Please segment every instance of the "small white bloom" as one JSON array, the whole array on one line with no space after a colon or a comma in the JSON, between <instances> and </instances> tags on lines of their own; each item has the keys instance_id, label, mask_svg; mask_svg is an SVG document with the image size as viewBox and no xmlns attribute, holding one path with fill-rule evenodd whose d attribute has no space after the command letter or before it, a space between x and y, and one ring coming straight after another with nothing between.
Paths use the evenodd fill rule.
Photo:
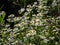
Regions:
<instances>
[{"instance_id":1,"label":"small white bloom","mask_svg":"<svg viewBox=\"0 0 60 45\"><path fill-rule=\"evenodd\" d=\"M53 32L57 31L58 30L54 29Z\"/></svg>"},{"instance_id":2,"label":"small white bloom","mask_svg":"<svg viewBox=\"0 0 60 45\"><path fill-rule=\"evenodd\" d=\"M25 19L29 19L29 17L25 17Z\"/></svg>"},{"instance_id":3,"label":"small white bloom","mask_svg":"<svg viewBox=\"0 0 60 45\"><path fill-rule=\"evenodd\" d=\"M36 45L31 43L30 43L29 45Z\"/></svg>"},{"instance_id":4,"label":"small white bloom","mask_svg":"<svg viewBox=\"0 0 60 45\"><path fill-rule=\"evenodd\" d=\"M11 25L7 24L6 23L5 27L9 27Z\"/></svg>"},{"instance_id":5,"label":"small white bloom","mask_svg":"<svg viewBox=\"0 0 60 45\"><path fill-rule=\"evenodd\" d=\"M15 27L21 27L21 24L16 24Z\"/></svg>"},{"instance_id":6,"label":"small white bloom","mask_svg":"<svg viewBox=\"0 0 60 45\"><path fill-rule=\"evenodd\" d=\"M19 10L18 11L19 15L20 14L26 9L22 8Z\"/></svg>"},{"instance_id":7,"label":"small white bloom","mask_svg":"<svg viewBox=\"0 0 60 45\"><path fill-rule=\"evenodd\" d=\"M40 21L40 19L36 19L36 23L38 21Z\"/></svg>"},{"instance_id":8,"label":"small white bloom","mask_svg":"<svg viewBox=\"0 0 60 45\"><path fill-rule=\"evenodd\" d=\"M39 13L36 15L42 17L44 15L41 13Z\"/></svg>"},{"instance_id":9,"label":"small white bloom","mask_svg":"<svg viewBox=\"0 0 60 45\"><path fill-rule=\"evenodd\" d=\"M17 17L16 20L19 21L21 19Z\"/></svg>"},{"instance_id":10,"label":"small white bloom","mask_svg":"<svg viewBox=\"0 0 60 45\"><path fill-rule=\"evenodd\" d=\"M46 39L46 37L42 35L39 35L41 39Z\"/></svg>"},{"instance_id":11,"label":"small white bloom","mask_svg":"<svg viewBox=\"0 0 60 45\"><path fill-rule=\"evenodd\" d=\"M38 23L35 23L35 25L38 25Z\"/></svg>"},{"instance_id":12,"label":"small white bloom","mask_svg":"<svg viewBox=\"0 0 60 45\"><path fill-rule=\"evenodd\" d=\"M47 30L49 26L46 26L46 28Z\"/></svg>"},{"instance_id":13,"label":"small white bloom","mask_svg":"<svg viewBox=\"0 0 60 45\"><path fill-rule=\"evenodd\" d=\"M32 5L28 5L26 6L30 8L31 6Z\"/></svg>"},{"instance_id":14,"label":"small white bloom","mask_svg":"<svg viewBox=\"0 0 60 45\"><path fill-rule=\"evenodd\" d=\"M25 28L23 27L20 29L23 30Z\"/></svg>"},{"instance_id":15,"label":"small white bloom","mask_svg":"<svg viewBox=\"0 0 60 45\"><path fill-rule=\"evenodd\" d=\"M1 14L4 14L6 12L4 11L3 10Z\"/></svg>"},{"instance_id":16,"label":"small white bloom","mask_svg":"<svg viewBox=\"0 0 60 45\"><path fill-rule=\"evenodd\" d=\"M21 8L21 12L22 12L26 9L23 8Z\"/></svg>"},{"instance_id":17,"label":"small white bloom","mask_svg":"<svg viewBox=\"0 0 60 45\"><path fill-rule=\"evenodd\" d=\"M34 25L35 21L31 21L30 23Z\"/></svg>"},{"instance_id":18,"label":"small white bloom","mask_svg":"<svg viewBox=\"0 0 60 45\"><path fill-rule=\"evenodd\" d=\"M9 22L12 20L10 18L5 20L7 20Z\"/></svg>"},{"instance_id":19,"label":"small white bloom","mask_svg":"<svg viewBox=\"0 0 60 45\"><path fill-rule=\"evenodd\" d=\"M34 30L29 30L27 34L26 35L27 37L31 36L36 35L36 31Z\"/></svg>"},{"instance_id":20,"label":"small white bloom","mask_svg":"<svg viewBox=\"0 0 60 45\"><path fill-rule=\"evenodd\" d=\"M27 36L28 37L32 34L29 33L25 35Z\"/></svg>"},{"instance_id":21,"label":"small white bloom","mask_svg":"<svg viewBox=\"0 0 60 45\"><path fill-rule=\"evenodd\" d=\"M37 3L38 2L34 2L35 6Z\"/></svg>"},{"instance_id":22,"label":"small white bloom","mask_svg":"<svg viewBox=\"0 0 60 45\"><path fill-rule=\"evenodd\" d=\"M19 41L17 40L14 42L17 43Z\"/></svg>"},{"instance_id":23,"label":"small white bloom","mask_svg":"<svg viewBox=\"0 0 60 45\"><path fill-rule=\"evenodd\" d=\"M58 34L58 32L55 33Z\"/></svg>"},{"instance_id":24,"label":"small white bloom","mask_svg":"<svg viewBox=\"0 0 60 45\"><path fill-rule=\"evenodd\" d=\"M10 41L12 41L12 39L10 38L7 39Z\"/></svg>"},{"instance_id":25,"label":"small white bloom","mask_svg":"<svg viewBox=\"0 0 60 45\"><path fill-rule=\"evenodd\" d=\"M33 9L29 8L26 8L27 11L31 11Z\"/></svg>"},{"instance_id":26,"label":"small white bloom","mask_svg":"<svg viewBox=\"0 0 60 45\"><path fill-rule=\"evenodd\" d=\"M55 42L56 45L59 43L57 42Z\"/></svg>"},{"instance_id":27,"label":"small white bloom","mask_svg":"<svg viewBox=\"0 0 60 45\"><path fill-rule=\"evenodd\" d=\"M43 43L48 43L49 40L47 39L42 40L45 42Z\"/></svg>"},{"instance_id":28,"label":"small white bloom","mask_svg":"<svg viewBox=\"0 0 60 45\"><path fill-rule=\"evenodd\" d=\"M37 7L40 9L42 9L42 5L41 5Z\"/></svg>"},{"instance_id":29,"label":"small white bloom","mask_svg":"<svg viewBox=\"0 0 60 45\"><path fill-rule=\"evenodd\" d=\"M53 37L48 37L52 40L55 39L54 35Z\"/></svg>"},{"instance_id":30,"label":"small white bloom","mask_svg":"<svg viewBox=\"0 0 60 45\"><path fill-rule=\"evenodd\" d=\"M14 31L17 31L18 29L19 28L14 28L13 32Z\"/></svg>"},{"instance_id":31,"label":"small white bloom","mask_svg":"<svg viewBox=\"0 0 60 45\"><path fill-rule=\"evenodd\" d=\"M36 15L35 14L31 15L36 17Z\"/></svg>"},{"instance_id":32,"label":"small white bloom","mask_svg":"<svg viewBox=\"0 0 60 45\"><path fill-rule=\"evenodd\" d=\"M11 14L7 17L11 18L14 17L14 14Z\"/></svg>"},{"instance_id":33,"label":"small white bloom","mask_svg":"<svg viewBox=\"0 0 60 45\"><path fill-rule=\"evenodd\" d=\"M26 16L30 13L28 12L26 12L25 11L24 16Z\"/></svg>"},{"instance_id":34,"label":"small white bloom","mask_svg":"<svg viewBox=\"0 0 60 45\"><path fill-rule=\"evenodd\" d=\"M18 10L18 13L21 14L20 10Z\"/></svg>"}]
</instances>

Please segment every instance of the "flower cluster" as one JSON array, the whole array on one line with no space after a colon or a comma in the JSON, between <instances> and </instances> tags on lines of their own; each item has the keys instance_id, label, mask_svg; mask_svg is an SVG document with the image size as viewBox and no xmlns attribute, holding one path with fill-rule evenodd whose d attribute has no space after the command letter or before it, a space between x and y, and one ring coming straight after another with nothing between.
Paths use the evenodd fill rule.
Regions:
<instances>
[{"instance_id":1,"label":"flower cluster","mask_svg":"<svg viewBox=\"0 0 60 45\"><path fill-rule=\"evenodd\" d=\"M48 9L49 10L46 5L43 5L47 3L47 1L45 0L37 0L36 3L35 1L33 5L28 4L30 5L27 5L26 12L23 12L26 10L24 8L20 8L22 9L18 11L20 15L22 12L23 14L23 16L21 17L14 17L14 15L10 16L12 15L8 16L13 18L12 19L10 18L7 19L7 20L9 23L4 26L6 27L3 27L0 31L0 45L59 45L60 43L60 35L59 30L60 32L60 26L58 22L59 22L60 19L60 17L59 20L57 18L59 18L57 17L56 19L53 17L49 16L45 17L45 14L48 13ZM9 27L11 22L14 22L14 28L12 29ZM56 20L57 20L58 20L57 22Z\"/></svg>"}]
</instances>

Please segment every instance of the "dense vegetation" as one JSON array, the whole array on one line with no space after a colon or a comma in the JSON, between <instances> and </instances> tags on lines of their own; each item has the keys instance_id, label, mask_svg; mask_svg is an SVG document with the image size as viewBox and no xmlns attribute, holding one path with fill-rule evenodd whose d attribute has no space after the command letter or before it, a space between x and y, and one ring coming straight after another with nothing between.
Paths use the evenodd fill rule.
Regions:
<instances>
[{"instance_id":1,"label":"dense vegetation","mask_svg":"<svg viewBox=\"0 0 60 45\"><path fill-rule=\"evenodd\" d=\"M0 0L0 45L60 45L60 0Z\"/></svg>"}]
</instances>

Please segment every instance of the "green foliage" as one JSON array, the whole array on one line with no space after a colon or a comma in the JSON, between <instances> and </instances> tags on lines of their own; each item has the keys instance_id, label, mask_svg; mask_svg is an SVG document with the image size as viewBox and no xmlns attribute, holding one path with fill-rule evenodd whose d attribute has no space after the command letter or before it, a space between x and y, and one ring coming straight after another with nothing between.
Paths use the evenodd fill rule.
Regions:
<instances>
[{"instance_id":1,"label":"green foliage","mask_svg":"<svg viewBox=\"0 0 60 45\"><path fill-rule=\"evenodd\" d=\"M3 24L6 13L3 11L0 13L0 25Z\"/></svg>"}]
</instances>

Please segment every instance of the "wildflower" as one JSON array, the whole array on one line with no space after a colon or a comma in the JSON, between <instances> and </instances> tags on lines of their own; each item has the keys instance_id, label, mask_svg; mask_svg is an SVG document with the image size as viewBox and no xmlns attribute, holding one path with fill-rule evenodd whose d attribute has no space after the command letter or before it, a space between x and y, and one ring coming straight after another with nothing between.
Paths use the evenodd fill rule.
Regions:
<instances>
[{"instance_id":1,"label":"wildflower","mask_svg":"<svg viewBox=\"0 0 60 45\"><path fill-rule=\"evenodd\" d=\"M48 37L52 40L56 39L55 38L54 35L53 37Z\"/></svg>"},{"instance_id":2,"label":"wildflower","mask_svg":"<svg viewBox=\"0 0 60 45\"><path fill-rule=\"evenodd\" d=\"M42 25L42 21L40 19L36 19L36 21L35 25Z\"/></svg>"},{"instance_id":3,"label":"wildflower","mask_svg":"<svg viewBox=\"0 0 60 45\"><path fill-rule=\"evenodd\" d=\"M11 25L7 24L6 23L5 27L9 27Z\"/></svg>"},{"instance_id":4,"label":"wildflower","mask_svg":"<svg viewBox=\"0 0 60 45\"><path fill-rule=\"evenodd\" d=\"M6 11L2 11L1 14L4 14L5 12Z\"/></svg>"},{"instance_id":5,"label":"wildflower","mask_svg":"<svg viewBox=\"0 0 60 45\"><path fill-rule=\"evenodd\" d=\"M38 36L42 39L46 39L46 37L42 35L40 35Z\"/></svg>"},{"instance_id":6,"label":"wildflower","mask_svg":"<svg viewBox=\"0 0 60 45\"><path fill-rule=\"evenodd\" d=\"M37 7L40 9L42 9L42 5L41 5Z\"/></svg>"},{"instance_id":7,"label":"wildflower","mask_svg":"<svg viewBox=\"0 0 60 45\"><path fill-rule=\"evenodd\" d=\"M33 25L34 25L35 21L33 21L29 22Z\"/></svg>"},{"instance_id":8,"label":"wildflower","mask_svg":"<svg viewBox=\"0 0 60 45\"><path fill-rule=\"evenodd\" d=\"M24 15L25 16L29 15L30 12L25 12Z\"/></svg>"},{"instance_id":9,"label":"wildflower","mask_svg":"<svg viewBox=\"0 0 60 45\"><path fill-rule=\"evenodd\" d=\"M43 41L44 43L48 43L49 40L48 39L44 39Z\"/></svg>"},{"instance_id":10,"label":"wildflower","mask_svg":"<svg viewBox=\"0 0 60 45\"><path fill-rule=\"evenodd\" d=\"M25 18L26 20L30 18L26 16Z\"/></svg>"},{"instance_id":11,"label":"wildflower","mask_svg":"<svg viewBox=\"0 0 60 45\"><path fill-rule=\"evenodd\" d=\"M32 8L36 7L35 3L32 7L34 7Z\"/></svg>"},{"instance_id":12,"label":"wildflower","mask_svg":"<svg viewBox=\"0 0 60 45\"><path fill-rule=\"evenodd\" d=\"M58 32L55 33L58 34Z\"/></svg>"},{"instance_id":13,"label":"wildflower","mask_svg":"<svg viewBox=\"0 0 60 45\"><path fill-rule=\"evenodd\" d=\"M26 35L27 37L36 35L36 31L34 30L29 30L27 34Z\"/></svg>"},{"instance_id":14,"label":"wildflower","mask_svg":"<svg viewBox=\"0 0 60 45\"><path fill-rule=\"evenodd\" d=\"M35 25L39 25L39 22L36 22Z\"/></svg>"},{"instance_id":15,"label":"wildflower","mask_svg":"<svg viewBox=\"0 0 60 45\"><path fill-rule=\"evenodd\" d=\"M44 15L41 13L39 13L36 15L42 17Z\"/></svg>"},{"instance_id":16,"label":"wildflower","mask_svg":"<svg viewBox=\"0 0 60 45\"><path fill-rule=\"evenodd\" d=\"M28 5L26 6L30 8L31 6L32 5Z\"/></svg>"},{"instance_id":17,"label":"wildflower","mask_svg":"<svg viewBox=\"0 0 60 45\"><path fill-rule=\"evenodd\" d=\"M16 20L19 21L20 19L20 17L16 17Z\"/></svg>"},{"instance_id":18,"label":"wildflower","mask_svg":"<svg viewBox=\"0 0 60 45\"><path fill-rule=\"evenodd\" d=\"M12 18L14 17L14 14L12 14L7 17Z\"/></svg>"},{"instance_id":19,"label":"wildflower","mask_svg":"<svg viewBox=\"0 0 60 45\"><path fill-rule=\"evenodd\" d=\"M29 8L26 8L27 11L31 11L33 9Z\"/></svg>"},{"instance_id":20,"label":"wildflower","mask_svg":"<svg viewBox=\"0 0 60 45\"><path fill-rule=\"evenodd\" d=\"M8 38L9 41L11 41L11 38Z\"/></svg>"},{"instance_id":21,"label":"wildflower","mask_svg":"<svg viewBox=\"0 0 60 45\"><path fill-rule=\"evenodd\" d=\"M45 32L46 34L44 35L49 36L49 32Z\"/></svg>"},{"instance_id":22,"label":"wildflower","mask_svg":"<svg viewBox=\"0 0 60 45\"><path fill-rule=\"evenodd\" d=\"M55 42L56 45L58 45L58 42Z\"/></svg>"},{"instance_id":23,"label":"wildflower","mask_svg":"<svg viewBox=\"0 0 60 45\"><path fill-rule=\"evenodd\" d=\"M30 43L29 45L36 45L31 43Z\"/></svg>"},{"instance_id":24,"label":"wildflower","mask_svg":"<svg viewBox=\"0 0 60 45\"><path fill-rule=\"evenodd\" d=\"M13 32L14 31L18 31L18 28L14 28Z\"/></svg>"},{"instance_id":25,"label":"wildflower","mask_svg":"<svg viewBox=\"0 0 60 45\"><path fill-rule=\"evenodd\" d=\"M18 24L14 25L14 27L20 27L21 25L22 24Z\"/></svg>"},{"instance_id":26,"label":"wildflower","mask_svg":"<svg viewBox=\"0 0 60 45\"><path fill-rule=\"evenodd\" d=\"M20 14L26 10L24 8L20 8L22 9L18 10L19 15Z\"/></svg>"},{"instance_id":27,"label":"wildflower","mask_svg":"<svg viewBox=\"0 0 60 45\"><path fill-rule=\"evenodd\" d=\"M40 21L40 19L36 19L36 23L38 21Z\"/></svg>"},{"instance_id":28,"label":"wildflower","mask_svg":"<svg viewBox=\"0 0 60 45\"><path fill-rule=\"evenodd\" d=\"M34 2L35 6L37 3L38 2Z\"/></svg>"},{"instance_id":29,"label":"wildflower","mask_svg":"<svg viewBox=\"0 0 60 45\"><path fill-rule=\"evenodd\" d=\"M32 16L36 17L36 15L34 13Z\"/></svg>"},{"instance_id":30,"label":"wildflower","mask_svg":"<svg viewBox=\"0 0 60 45\"><path fill-rule=\"evenodd\" d=\"M58 30L54 29L53 32L56 32Z\"/></svg>"},{"instance_id":31,"label":"wildflower","mask_svg":"<svg viewBox=\"0 0 60 45\"><path fill-rule=\"evenodd\" d=\"M22 27L21 30L22 30L26 27Z\"/></svg>"}]
</instances>

